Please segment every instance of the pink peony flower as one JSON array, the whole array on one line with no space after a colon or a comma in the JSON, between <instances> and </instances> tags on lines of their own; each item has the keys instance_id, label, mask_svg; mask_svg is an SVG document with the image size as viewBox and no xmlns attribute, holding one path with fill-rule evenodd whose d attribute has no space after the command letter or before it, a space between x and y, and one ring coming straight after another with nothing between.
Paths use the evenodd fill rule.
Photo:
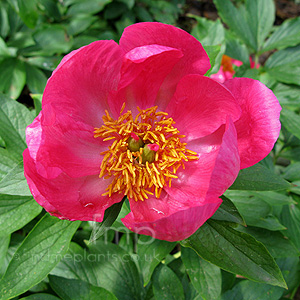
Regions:
<instances>
[{"instance_id":1,"label":"pink peony flower","mask_svg":"<svg viewBox=\"0 0 300 300\"><path fill-rule=\"evenodd\" d=\"M43 95L42 111L26 131L28 148L24 152L25 175L34 198L51 214L62 219L102 221L106 209L127 195L132 210L122 221L130 230L164 240L175 241L186 238L196 231L218 208L223 200L219 198L234 181L240 169L248 167L260 161L270 152L280 132L279 115L281 108L274 94L260 82L245 78L236 78L228 81L223 85L203 75L210 67L208 56L198 41L181 29L158 23L139 23L126 28L118 44L113 41L98 41L74 51L65 57L49 79Z\"/></svg>"},{"instance_id":2,"label":"pink peony flower","mask_svg":"<svg viewBox=\"0 0 300 300\"><path fill-rule=\"evenodd\" d=\"M242 66L243 62L232 58L226 55L222 56L221 64L220 68L217 73L210 75L210 79L211 78L221 83L223 83L227 80L232 79L235 72L233 68L233 66L238 66L236 67ZM259 68L260 65L258 64L255 65L255 63L250 55L249 59L250 63L250 68L254 69L255 68Z\"/></svg>"}]
</instances>

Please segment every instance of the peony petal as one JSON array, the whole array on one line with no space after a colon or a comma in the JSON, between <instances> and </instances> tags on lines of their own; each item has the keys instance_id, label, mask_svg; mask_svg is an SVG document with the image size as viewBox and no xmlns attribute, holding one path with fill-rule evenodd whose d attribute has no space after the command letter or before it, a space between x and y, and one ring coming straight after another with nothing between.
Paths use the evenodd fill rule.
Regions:
<instances>
[{"instance_id":1,"label":"peony petal","mask_svg":"<svg viewBox=\"0 0 300 300\"><path fill-rule=\"evenodd\" d=\"M126 108L135 111L137 106L143 109L148 108L155 105L155 101L160 87L165 78L173 68L175 64L179 61L182 56L181 51L173 48L157 45L148 45L135 48L128 52L125 56L121 72L121 77L118 89L120 90L115 97L114 102L119 104L115 105L116 109L115 114L119 112L125 98L126 100Z\"/></svg>"},{"instance_id":2,"label":"peony petal","mask_svg":"<svg viewBox=\"0 0 300 300\"><path fill-rule=\"evenodd\" d=\"M126 28L125 29L120 40L120 45L126 53L137 47L155 44L170 47L181 50L183 54L182 59L175 65L173 70L165 80L160 89L157 100L162 111L165 108L175 91L176 85L182 77L188 74L197 74L204 75L209 70L210 66L209 59L201 44L193 37L185 31L173 26L154 22L150 23L145 22L132 25Z\"/></svg>"},{"instance_id":3,"label":"peony petal","mask_svg":"<svg viewBox=\"0 0 300 300\"><path fill-rule=\"evenodd\" d=\"M113 41L97 41L70 54L62 62L50 78L45 89L42 102L44 106L50 103L55 105L57 110L63 111L71 116L76 120L81 121L93 127L100 127L102 123L102 118L105 109L109 109L110 102L109 97L110 92L117 89L123 57L123 50Z\"/></svg>"},{"instance_id":4,"label":"peony petal","mask_svg":"<svg viewBox=\"0 0 300 300\"><path fill-rule=\"evenodd\" d=\"M209 135L218 129L221 125L226 123L227 116L230 116L235 122L240 116L240 108L232 94L219 83L207 77L199 75L186 75L178 84L176 91L172 100L169 104L166 110L176 123L176 127L186 136L186 140L189 141Z\"/></svg>"},{"instance_id":5,"label":"peony petal","mask_svg":"<svg viewBox=\"0 0 300 300\"><path fill-rule=\"evenodd\" d=\"M113 204L122 200L123 196L119 194L116 194L111 197L103 196L102 195L109 184L109 180L100 179L98 176L89 176L78 178L72 178L63 173L53 179L48 179L38 174L34 161L30 156L28 149L26 149L23 154L24 162L24 173L31 191L36 201L46 209L50 213L62 219L92 221L102 222L102 221L105 210Z\"/></svg>"},{"instance_id":6,"label":"peony petal","mask_svg":"<svg viewBox=\"0 0 300 300\"><path fill-rule=\"evenodd\" d=\"M246 168L255 164L267 156L272 149L279 135L280 129L281 127L279 119L281 108L279 103L272 91L259 81L247 78L235 78L225 82L225 86L232 92L242 109L242 114L239 120L235 124L237 131L239 152L241 160L241 168Z\"/></svg>"},{"instance_id":7,"label":"peony petal","mask_svg":"<svg viewBox=\"0 0 300 300\"><path fill-rule=\"evenodd\" d=\"M79 121L75 122L72 117L61 112L56 114L50 103L44 106L43 110L30 126L26 128L27 143L31 156L36 163L36 167L39 174L49 179L57 177L60 173L65 172L71 177L78 177L99 174L102 157L100 153L107 149L109 142L103 142L102 139L96 139L93 134L94 128ZM49 118L52 121L49 123Z\"/></svg>"},{"instance_id":8,"label":"peony petal","mask_svg":"<svg viewBox=\"0 0 300 300\"><path fill-rule=\"evenodd\" d=\"M131 230L140 234L149 235L157 239L166 240L171 242L185 239L195 232L206 220L212 216L220 205L222 200L217 198L209 202L198 205L194 202L189 203L189 199L182 199L179 201L171 198L169 195L165 194L165 197L158 199L154 198L150 198L144 201L131 201L130 203L132 212L127 215L122 220L125 226Z\"/></svg>"},{"instance_id":9,"label":"peony petal","mask_svg":"<svg viewBox=\"0 0 300 300\"><path fill-rule=\"evenodd\" d=\"M190 197L191 201L198 201L204 204L208 199L218 197L222 195L226 189L230 187L236 178L240 169L240 162L238 152L236 133L232 120L228 117L226 127L224 125L217 131L211 135L191 142L187 144L187 148L192 150L198 153L199 159L194 162L189 162L185 163L185 169L179 169L177 173L178 178L173 180L171 188L166 187L165 190L172 197L177 199Z\"/></svg>"}]
</instances>

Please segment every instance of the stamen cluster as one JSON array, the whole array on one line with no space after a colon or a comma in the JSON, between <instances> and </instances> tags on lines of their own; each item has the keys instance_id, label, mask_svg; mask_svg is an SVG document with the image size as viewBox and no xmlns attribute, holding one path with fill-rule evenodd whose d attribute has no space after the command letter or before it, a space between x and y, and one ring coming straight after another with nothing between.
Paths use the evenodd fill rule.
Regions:
<instances>
[{"instance_id":1,"label":"stamen cluster","mask_svg":"<svg viewBox=\"0 0 300 300\"><path fill-rule=\"evenodd\" d=\"M123 105L118 119L114 120L106 110L103 119L104 124L99 128L95 128L94 135L95 138L100 137L105 141L112 140L112 145L106 150L100 154L104 156L101 165L100 177L108 178L113 177L113 179L103 195L107 195L111 196L114 193L123 193L135 201L148 199L149 195L155 195L159 199L162 189L167 185L171 188L171 179L178 178L175 174L180 167L184 168L184 162L198 160L197 152L186 149L186 143L180 142L184 135L180 135L178 129L173 126L175 123L173 119L167 117L168 114L164 112L157 112L157 106L142 110L137 106L139 112L134 119L131 111L123 112L125 105ZM128 142L132 136L138 137L142 141L142 145L137 152L129 149ZM154 160L149 161L143 157L144 148L148 145L152 149L159 149L154 151Z\"/></svg>"}]
</instances>

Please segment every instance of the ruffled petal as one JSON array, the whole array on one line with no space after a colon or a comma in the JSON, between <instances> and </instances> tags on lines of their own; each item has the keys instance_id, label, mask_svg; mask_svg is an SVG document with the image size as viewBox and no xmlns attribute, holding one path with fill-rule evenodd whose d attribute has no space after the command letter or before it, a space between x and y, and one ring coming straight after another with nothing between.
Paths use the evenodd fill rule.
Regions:
<instances>
[{"instance_id":1,"label":"ruffled petal","mask_svg":"<svg viewBox=\"0 0 300 300\"><path fill-rule=\"evenodd\" d=\"M105 109L109 109L110 105L114 106L114 104L110 103L109 96L112 90L116 90L119 82L121 67L124 53L117 43L113 41L97 41L87 46L83 47L68 55L62 62L50 78L45 89L42 102L43 106L54 103L57 109L65 112L76 120L81 121L93 127L100 127L102 123L102 118Z\"/></svg>"},{"instance_id":2,"label":"ruffled petal","mask_svg":"<svg viewBox=\"0 0 300 300\"><path fill-rule=\"evenodd\" d=\"M182 54L180 50L164 46L156 45L147 45L145 46L137 47L126 53L121 72L121 77L118 89L119 90L114 100L115 106L118 110L114 113L118 113L126 98L126 108L135 111L137 106L144 109L154 106L156 101L157 95L163 81L173 68L175 64L179 61L182 56Z\"/></svg>"},{"instance_id":3,"label":"ruffled petal","mask_svg":"<svg viewBox=\"0 0 300 300\"><path fill-rule=\"evenodd\" d=\"M279 103L272 91L259 81L247 78L236 78L226 81L224 84L234 95L242 109L242 114L239 120L235 123L238 139L239 154L241 159L241 168L246 168L255 164L267 156L272 149L279 135L281 125L279 120L281 108Z\"/></svg>"},{"instance_id":4,"label":"ruffled petal","mask_svg":"<svg viewBox=\"0 0 300 300\"><path fill-rule=\"evenodd\" d=\"M62 219L89 221L95 221L100 222L102 221L105 210L113 204L122 200L123 195L116 194L111 197L103 196L102 195L109 184L109 179L105 180L101 179L97 176L88 176L77 178L72 178L64 173L62 173L53 179L45 178L38 173L34 161L30 156L28 148L23 152L24 164L24 173L28 183L30 190L37 202L41 205L50 213Z\"/></svg>"},{"instance_id":5,"label":"ruffled petal","mask_svg":"<svg viewBox=\"0 0 300 300\"><path fill-rule=\"evenodd\" d=\"M194 233L206 220L212 216L220 205L223 200L216 198L207 203L197 204L186 199L177 200L172 198L166 193L161 199L151 198L144 201L132 201L130 202L132 212L127 215L122 220L125 226L131 230L140 234L149 235L157 239L166 240L171 242L185 239Z\"/></svg>"},{"instance_id":6,"label":"ruffled petal","mask_svg":"<svg viewBox=\"0 0 300 300\"><path fill-rule=\"evenodd\" d=\"M229 116L235 121L239 119L241 112L240 108L232 94L219 83L207 77L199 75L186 75L178 84L176 91L172 100L169 104L166 110L176 123L176 127L186 136L186 140L189 141L209 135L218 129L221 125L226 123L227 116Z\"/></svg>"},{"instance_id":7,"label":"ruffled petal","mask_svg":"<svg viewBox=\"0 0 300 300\"><path fill-rule=\"evenodd\" d=\"M145 22L132 25L126 28L125 29L120 40L120 45L126 53L137 47L155 44L170 47L181 50L183 54L183 56L163 82L158 94L157 101L162 110L165 108L175 91L176 85L182 77L188 74L198 74L203 75L210 69L210 64L208 56L200 43L196 39L186 32L173 26L154 22L150 23Z\"/></svg>"}]
</instances>

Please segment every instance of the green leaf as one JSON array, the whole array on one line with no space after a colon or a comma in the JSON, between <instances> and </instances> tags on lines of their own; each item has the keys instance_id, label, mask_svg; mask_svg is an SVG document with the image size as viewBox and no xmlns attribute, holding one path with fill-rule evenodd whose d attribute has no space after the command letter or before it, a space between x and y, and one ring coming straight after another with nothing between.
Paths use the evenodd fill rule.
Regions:
<instances>
[{"instance_id":1,"label":"green leaf","mask_svg":"<svg viewBox=\"0 0 300 300\"><path fill-rule=\"evenodd\" d=\"M228 291L222 296L222 300L246 300L244 299L251 300L277 300L281 299L284 289L281 288L249 281L250 280L243 280L234 286L233 290Z\"/></svg>"},{"instance_id":2,"label":"green leaf","mask_svg":"<svg viewBox=\"0 0 300 300\"><path fill-rule=\"evenodd\" d=\"M100 237L108 230L109 230L111 226L117 218L121 210L125 198L124 196L123 200L118 203L113 204L113 205L106 210L103 219L104 220L100 223L95 222L91 223L92 225L92 233L89 242L93 243Z\"/></svg>"},{"instance_id":3,"label":"green leaf","mask_svg":"<svg viewBox=\"0 0 300 300\"><path fill-rule=\"evenodd\" d=\"M247 225L259 227L271 230L282 230L286 229L278 220L273 214L272 216L272 210L271 206L260 198L255 197L256 194L245 191L227 191L226 194L234 203L244 218Z\"/></svg>"},{"instance_id":4,"label":"green leaf","mask_svg":"<svg viewBox=\"0 0 300 300\"><path fill-rule=\"evenodd\" d=\"M8 172L6 176L4 176L0 182L0 194L16 195L23 196L31 196L31 193L28 186L26 179L24 175L23 161L22 161L17 164Z\"/></svg>"},{"instance_id":5,"label":"green leaf","mask_svg":"<svg viewBox=\"0 0 300 300\"><path fill-rule=\"evenodd\" d=\"M64 220L64 221L46 214L36 225L23 242L14 255L14 258L12 259L4 276L0 282L0 298L4 300L12 298L23 293L44 279L67 251L71 239L81 222L72 222Z\"/></svg>"},{"instance_id":6,"label":"green leaf","mask_svg":"<svg viewBox=\"0 0 300 300\"><path fill-rule=\"evenodd\" d=\"M247 233L253 236L257 240L264 244L270 253L274 258L291 257L296 256L294 257L299 257L300 253L299 251L290 240L283 236L284 235L277 231L272 231L250 227L239 227L240 231Z\"/></svg>"},{"instance_id":7,"label":"green leaf","mask_svg":"<svg viewBox=\"0 0 300 300\"><path fill-rule=\"evenodd\" d=\"M6 149L10 152L11 155L19 160L23 159L22 158L22 154L24 150L27 146L25 142L25 129L33 120L33 116L29 110L23 105L5 96L0 94L0 135L5 142Z\"/></svg>"},{"instance_id":8,"label":"green leaf","mask_svg":"<svg viewBox=\"0 0 300 300\"><path fill-rule=\"evenodd\" d=\"M31 65L26 63L25 65L27 82L28 87L31 93L40 94L42 94L46 85L47 81L47 78L43 72L37 68Z\"/></svg>"},{"instance_id":9,"label":"green leaf","mask_svg":"<svg viewBox=\"0 0 300 300\"><path fill-rule=\"evenodd\" d=\"M192 236L182 242L182 245L193 249L204 259L214 264L227 271L241 275L254 281L266 283L286 288L286 285L279 269L274 260L264 246L250 235L236 231L226 223L209 219L206 223L199 228Z\"/></svg>"},{"instance_id":10,"label":"green leaf","mask_svg":"<svg viewBox=\"0 0 300 300\"><path fill-rule=\"evenodd\" d=\"M221 197L223 201L221 205L212 217L213 219L222 221L226 221L234 223L239 223L237 224L245 225L245 222L243 218L240 214L236 207L231 200L224 196Z\"/></svg>"},{"instance_id":11,"label":"green leaf","mask_svg":"<svg viewBox=\"0 0 300 300\"><path fill-rule=\"evenodd\" d=\"M299 139L300 139L300 116L294 112L290 110L286 109L281 110L281 114L280 119L284 127L291 133Z\"/></svg>"},{"instance_id":12,"label":"green leaf","mask_svg":"<svg viewBox=\"0 0 300 300\"><path fill-rule=\"evenodd\" d=\"M0 92L6 94L12 98L17 99L21 93L26 81L26 75L25 70L24 63L16 58L6 58L6 59L0 62L0 67L1 71L0 76Z\"/></svg>"},{"instance_id":13,"label":"green leaf","mask_svg":"<svg viewBox=\"0 0 300 300\"><path fill-rule=\"evenodd\" d=\"M215 45L217 46L205 46L203 47L209 57L210 62L211 66L211 68L207 71L205 75L208 76L215 68L216 65L218 69L220 68L220 64L221 60L216 64L216 60L218 60L218 56L221 58L224 52L225 51L221 51L221 46ZM215 70L215 71L219 71L217 70Z\"/></svg>"},{"instance_id":14,"label":"green leaf","mask_svg":"<svg viewBox=\"0 0 300 300\"><path fill-rule=\"evenodd\" d=\"M68 279L60 277L54 276L49 276L50 284L51 288L64 300L97 300L101 299L112 300L118 300L114 295L103 288L94 286L86 282L80 280Z\"/></svg>"},{"instance_id":15,"label":"green leaf","mask_svg":"<svg viewBox=\"0 0 300 300\"><path fill-rule=\"evenodd\" d=\"M25 197L6 195L0 194L0 229L1 235L6 235L11 233L22 228L22 227L28 223L33 219L42 211L42 207L31 197Z\"/></svg>"},{"instance_id":16,"label":"green leaf","mask_svg":"<svg viewBox=\"0 0 300 300\"><path fill-rule=\"evenodd\" d=\"M284 230L284 234L293 241L296 246L300 251L300 242L299 238L300 234L300 211L299 207L293 204L292 205L286 206L283 207L280 218L281 222L289 229L285 231Z\"/></svg>"},{"instance_id":17,"label":"green leaf","mask_svg":"<svg viewBox=\"0 0 300 300\"><path fill-rule=\"evenodd\" d=\"M298 100L299 100L300 87L296 85L289 85L283 84L278 82L274 88L271 88L278 99L281 105L292 106L299 108L300 104Z\"/></svg>"},{"instance_id":18,"label":"green leaf","mask_svg":"<svg viewBox=\"0 0 300 300\"><path fill-rule=\"evenodd\" d=\"M9 245L10 241L10 234L6 235L3 235L1 232L0 241L0 269L1 269L5 260L5 259Z\"/></svg>"},{"instance_id":19,"label":"green leaf","mask_svg":"<svg viewBox=\"0 0 300 300\"><path fill-rule=\"evenodd\" d=\"M269 57L265 65L265 68L268 73L277 80L284 83L300 85L300 45L298 46L284 49L276 52Z\"/></svg>"},{"instance_id":20,"label":"green leaf","mask_svg":"<svg viewBox=\"0 0 300 300\"><path fill-rule=\"evenodd\" d=\"M153 291L155 298L155 299L164 300L183 300L185 299L184 294L183 287L180 281L176 275L171 269L166 266L161 264L161 265L156 268L153 275Z\"/></svg>"},{"instance_id":21,"label":"green leaf","mask_svg":"<svg viewBox=\"0 0 300 300\"><path fill-rule=\"evenodd\" d=\"M26 61L30 64L37 67L45 70L52 71L57 67L62 58L61 56L48 57L42 56L37 56L33 57L29 57Z\"/></svg>"},{"instance_id":22,"label":"green leaf","mask_svg":"<svg viewBox=\"0 0 300 300\"><path fill-rule=\"evenodd\" d=\"M82 0L80 1L71 1L75 3L68 9L67 13L69 16L79 14L88 14L90 15L95 14L103 10L104 8L108 3L112 2L112 0Z\"/></svg>"},{"instance_id":23,"label":"green leaf","mask_svg":"<svg viewBox=\"0 0 300 300\"><path fill-rule=\"evenodd\" d=\"M38 293L37 294L33 294L29 296L24 298L20 298L20 300L60 300L60 298L58 298L50 294Z\"/></svg>"},{"instance_id":24,"label":"green leaf","mask_svg":"<svg viewBox=\"0 0 300 300\"><path fill-rule=\"evenodd\" d=\"M293 181L300 180L300 162L295 162L297 163L290 164L284 171L282 175L286 180Z\"/></svg>"},{"instance_id":25,"label":"green leaf","mask_svg":"<svg viewBox=\"0 0 300 300\"><path fill-rule=\"evenodd\" d=\"M31 96L34 102L35 112L36 110L36 117L39 114L42 109L42 96L44 95L40 94L31 94Z\"/></svg>"},{"instance_id":26,"label":"green leaf","mask_svg":"<svg viewBox=\"0 0 300 300\"><path fill-rule=\"evenodd\" d=\"M153 272L156 267L161 261L163 259L173 250L176 245L176 243L167 242L167 241L153 239L152 237L140 235L139 237L139 241L137 245L137 255L139 259L138 261L140 266L141 271L143 275L144 281L144 287L148 284L151 278Z\"/></svg>"},{"instance_id":27,"label":"green leaf","mask_svg":"<svg viewBox=\"0 0 300 300\"><path fill-rule=\"evenodd\" d=\"M300 34L299 36L300 28L300 17L298 17L293 19L289 19L285 21L279 26L277 28L265 43L262 51L260 52L264 52L275 49L283 49L289 47L295 46L300 43Z\"/></svg>"},{"instance_id":28,"label":"green leaf","mask_svg":"<svg viewBox=\"0 0 300 300\"><path fill-rule=\"evenodd\" d=\"M88 14L81 14L73 17L68 25L67 30L68 34L71 35L75 35L79 34L83 32L87 29L98 19L96 16L92 16Z\"/></svg>"},{"instance_id":29,"label":"green leaf","mask_svg":"<svg viewBox=\"0 0 300 300\"><path fill-rule=\"evenodd\" d=\"M19 15L22 20L28 27L33 28L34 28L37 22L38 18L37 5L37 1L35 0L25 0L27 1L21 0L17 0L18 7L19 11Z\"/></svg>"},{"instance_id":30,"label":"green leaf","mask_svg":"<svg viewBox=\"0 0 300 300\"><path fill-rule=\"evenodd\" d=\"M225 37L226 45L226 49L225 54L230 57L243 62L243 64L247 64L250 68L249 54L248 50L245 44L238 40L235 36L230 33L230 31L226 31L226 39Z\"/></svg>"},{"instance_id":31,"label":"green leaf","mask_svg":"<svg viewBox=\"0 0 300 300\"><path fill-rule=\"evenodd\" d=\"M296 202L289 196L285 194L277 192L270 191L267 191L263 192L252 192L252 195L263 200L265 202L272 206L279 206L291 204L295 204Z\"/></svg>"},{"instance_id":32,"label":"green leaf","mask_svg":"<svg viewBox=\"0 0 300 300\"><path fill-rule=\"evenodd\" d=\"M264 191L279 190L288 188L291 185L279 176L274 173L266 167L261 164L257 164L253 166L242 170L241 170L237 178L233 184L229 189L238 190L245 190Z\"/></svg>"},{"instance_id":33,"label":"green leaf","mask_svg":"<svg viewBox=\"0 0 300 300\"><path fill-rule=\"evenodd\" d=\"M97 257L96 263L100 273L97 273L98 280L101 284L99 286L103 287L113 293L120 300L132 300L134 299L139 300L143 298L145 292L143 288L141 275L138 272L137 268L130 255L120 247L114 244L98 241L93 244L88 244L91 257ZM111 278L116 278L112 282ZM116 285L116 281L119 283Z\"/></svg>"},{"instance_id":34,"label":"green leaf","mask_svg":"<svg viewBox=\"0 0 300 300\"><path fill-rule=\"evenodd\" d=\"M33 37L38 46L42 49L39 53L40 55L43 54L47 56L52 55L58 53L58 54L65 53L69 52L72 46L72 42L71 37L67 36L65 28L63 26L55 24L56 25L45 25L37 30L33 35Z\"/></svg>"},{"instance_id":35,"label":"green leaf","mask_svg":"<svg viewBox=\"0 0 300 300\"><path fill-rule=\"evenodd\" d=\"M0 59L4 58L2 57L7 57L11 56L10 53L10 52L4 40L0 37Z\"/></svg>"},{"instance_id":36,"label":"green leaf","mask_svg":"<svg viewBox=\"0 0 300 300\"><path fill-rule=\"evenodd\" d=\"M193 285L200 295L200 296L206 300L216 300L220 299L221 293L221 287L222 281L220 268L204 260L195 253L192 249L186 248L182 248L181 257L186 269L186 270Z\"/></svg>"},{"instance_id":37,"label":"green leaf","mask_svg":"<svg viewBox=\"0 0 300 300\"><path fill-rule=\"evenodd\" d=\"M18 165L19 160L14 157L13 156L8 150L3 148L0 145L0 181L2 180L4 176L6 176L8 172L10 172L12 168L14 168L17 163ZM5 144L4 145L5 147Z\"/></svg>"}]
</instances>

